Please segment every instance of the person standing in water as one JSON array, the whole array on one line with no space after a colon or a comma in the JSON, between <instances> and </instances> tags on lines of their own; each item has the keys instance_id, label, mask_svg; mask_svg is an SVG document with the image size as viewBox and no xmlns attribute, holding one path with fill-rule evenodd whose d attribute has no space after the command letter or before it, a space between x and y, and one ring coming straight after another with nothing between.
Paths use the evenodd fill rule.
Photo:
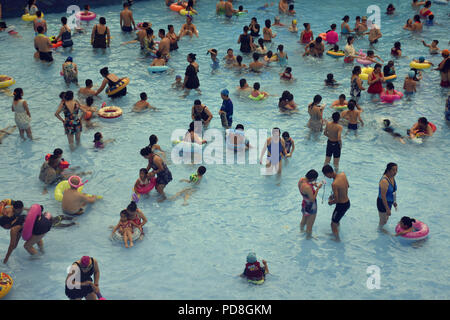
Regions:
<instances>
[{"instance_id":1,"label":"person standing in water","mask_svg":"<svg viewBox=\"0 0 450 320\"><path fill-rule=\"evenodd\" d=\"M120 24L122 31L127 32L132 32L134 28L135 31L136 29L135 22L133 18L133 14L131 10L129 9L130 5L130 4L126 2L126 3L123 4L123 9L120 14ZM130 26L133 25L133 27Z\"/></svg>"},{"instance_id":2,"label":"person standing in water","mask_svg":"<svg viewBox=\"0 0 450 320\"><path fill-rule=\"evenodd\" d=\"M335 157L334 158L334 167L337 173L339 168L339 163L342 145L341 135L343 127L339 123L340 116L339 112L334 112L332 115L333 122L329 122L327 123L324 131L324 135L328 137L326 152L326 157L325 161L324 166L329 164L331 160L331 156Z\"/></svg>"},{"instance_id":3,"label":"person standing in water","mask_svg":"<svg viewBox=\"0 0 450 320\"><path fill-rule=\"evenodd\" d=\"M396 195L397 187L395 179L398 169L397 163L390 162L392 163L388 163L384 172L383 176L379 182L379 191L377 199L377 207L379 215L379 226L378 226L380 230L385 226L388 220L391 215L392 204L397 211Z\"/></svg>"},{"instance_id":4,"label":"person standing in water","mask_svg":"<svg viewBox=\"0 0 450 320\"><path fill-rule=\"evenodd\" d=\"M344 172L338 173L334 172L332 167L329 165L325 165L322 170L323 174L328 178L332 178L334 180L332 184L332 189L333 193L329 196L328 204L331 205L336 204L335 210L333 212L331 222L331 226L332 232L335 237L335 241L340 242L339 233L339 223L342 218L350 207L350 201L348 197L348 192L349 184L346 176Z\"/></svg>"},{"instance_id":5,"label":"person standing in water","mask_svg":"<svg viewBox=\"0 0 450 320\"><path fill-rule=\"evenodd\" d=\"M304 232L305 225L307 226L306 231L307 239L310 239L312 235L312 228L316 218L317 210L317 201L316 199L320 189L322 187L322 183L316 184L315 181L317 180L318 174L316 170L312 169L307 173L305 177L299 179L298 185L299 191L303 199L301 206L302 218L300 224L300 231ZM313 188L316 187L317 189Z\"/></svg>"},{"instance_id":6,"label":"person standing in water","mask_svg":"<svg viewBox=\"0 0 450 320\"><path fill-rule=\"evenodd\" d=\"M156 176L156 188L157 192L162 196L158 201L159 202L166 200L166 196L164 192L164 189L171 180L172 182L172 175L166 164L164 162L161 157L154 153L150 147L146 147L141 149L140 154L146 159L148 159L148 163L147 170L149 171L148 175L150 178ZM154 169L151 172L150 169Z\"/></svg>"}]
</instances>

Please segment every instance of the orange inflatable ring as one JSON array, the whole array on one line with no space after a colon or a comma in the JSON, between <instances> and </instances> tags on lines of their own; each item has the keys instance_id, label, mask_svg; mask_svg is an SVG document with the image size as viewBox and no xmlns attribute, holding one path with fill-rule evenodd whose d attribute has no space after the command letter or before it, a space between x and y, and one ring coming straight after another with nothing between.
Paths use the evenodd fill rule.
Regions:
<instances>
[{"instance_id":1,"label":"orange inflatable ring","mask_svg":"<svg viewBox=\"0 0 450 320\"><path fill-rule=\"evenodd\" d=\"M122 109L116 106L111 106L109 107L105 107L101 108L98 112L98 116L101 118L106 119L113 119L121 117L123 112L122 113Z\"/></svg>"},{"instance_id":2,"label":"orange inflatable ring","mask_svg":"<svg viewBox=\"0 0 450 320\"><path fill-rule=\"evenodd\" d=\"M323 41L326 41L327 35L326 33L321 33L320 32L319 37L321 37Z\"/></svg>"},{"instance_id":3,"label":"orange inflatable ring","mask_svg":"<svg viewBox=\"0 0 450 320\"><path fill-rule=\"evenodd\" d=\"M178 5L175 3L169 6L169 8L173 11L178 12L183 9L184 9L184 7L180 5Z\"/></svg>"}]
</instances>

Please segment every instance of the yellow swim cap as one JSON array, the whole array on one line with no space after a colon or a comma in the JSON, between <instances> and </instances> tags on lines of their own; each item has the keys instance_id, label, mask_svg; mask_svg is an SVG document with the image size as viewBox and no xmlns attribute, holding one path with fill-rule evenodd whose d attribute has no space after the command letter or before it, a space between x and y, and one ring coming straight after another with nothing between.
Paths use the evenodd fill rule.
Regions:
<instances>
[{"instance_id":1,"label":"yellow swim cap","mask_svg":"<svg viewBox=\"0 0 450 320\"><path fill-rule=\"evenodd\" d=\"M293 24L297 24L297 20L295 18L292 22Z\"/></svg>"}]
</instances>

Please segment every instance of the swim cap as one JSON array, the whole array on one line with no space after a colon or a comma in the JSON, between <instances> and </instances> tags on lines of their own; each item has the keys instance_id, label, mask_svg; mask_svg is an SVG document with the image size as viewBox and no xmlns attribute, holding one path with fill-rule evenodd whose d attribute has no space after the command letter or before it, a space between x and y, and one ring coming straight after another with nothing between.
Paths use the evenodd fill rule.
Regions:
<instances>
[{"instance_id":1,"label":"swim cap","mask_svg":"<svg viewBox=\"0 0 450 320\"><path fill-rule=\"evenodd\" d=\"M223 89L221 92L222 95L228 96L229 95L229 91L227 89Z\"/></svg>"},{"instance_id":2,"label":"swim cap","mask_svg":"<svg viewBox=\"0 0 450 320\"><path fill-rule=\"evenodd\" d=\"M412 78L415 76L415 72L413 71L409 71L408 75L411 79Z\"/></svg>"},{"instance_id":3,"label":"swim cap","mask_svg":"<svg viewBox=\"0 0 450 320\"><path fill-rule=\"evenodd\" d=\"M247 258L247 262L250 263L255 263L257 261L256 254L253 252L252 252L248 254Z\"/></svg>"},{"instance_id":4,"label":"swim cap","mask_svg":"<svg viewBox=\"0 0 450 320\"><path fill-rule=\"evenodd\" d=\"M89 265L90 261L90 257L88 256L83 256L81 259L81 266L83 267L87 267Z\"/></svg>"},{"instance_id":5,"label":"swim cap","mask_svg":"<svg viewBox=\"0 0 450 320\"><path fill-rule=\"evenodd\" d=\"M420 63L422 63L426 60L425 59L424 57L419 57L419 59L418 59Z\"/></svg>"},{"instance_id":6,"label":"swim cap","mask_svg":"<svg viewBox=\"0 0 450 320\"><path fill-rule=\"evenodd\" d=\"M295 18L292 22L293 24L297 24L297 20Z\"/></svg>"},{"instance_id":7,"label":"swim cap","mask_svg":"<svg viewBox=\"0 0 450 320\"><path fill-rule=\"evenodd\" d=\"M73 59L70 55L68 58L67 56L66 62L73 62Z\"/></svg>"},{"instance_id":8,"label":"swim cap","mask_svg":"<svg viewBox=\"0 0 450 320\"><path fill-rule=\"evenodd\" d=\"M446 55L450 55L450 51L448 49L444 49L443 51L442 49L442 54Z\"/></svg>"}]
</instances>

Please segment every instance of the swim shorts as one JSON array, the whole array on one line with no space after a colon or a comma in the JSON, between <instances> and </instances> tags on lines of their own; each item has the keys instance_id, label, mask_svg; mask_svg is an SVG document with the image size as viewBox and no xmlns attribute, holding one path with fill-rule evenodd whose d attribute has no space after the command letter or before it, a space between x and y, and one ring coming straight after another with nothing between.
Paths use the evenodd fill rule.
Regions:
<instances>
[{"instance_id":1,"label":"swim shorts","mask_svg":"<svg viewBox=\"0 0 450 320\"><path fill-rule=\"evenodd\" d=\"M47 61L47 62L51 62L53 61L52 52L39 52L39 54L40 60Z\"/></svg>"},{"instance_id":2,"label":"swim shorts","mask_svg":"<svg viewBox=\"0 0 450 320\"><path fill-rule=\"evenodd\" d=\"M350 207L350 201L345 202L347 203L337 203L334 211L332 215L332 222L339 224L339 222L346 212Z\"/></svg>"},{"instance_id":3,"label":"swim shorts","mask_svg":"<svg viewBox=\"0 0 450 320\"><path fill-rule=\"evenodd\" d=\"M377 200L377 208L379 212L381 212L385 213L387 211L383 203L382 199L378 197ZM393 202L388 201L387 204L388 202L389 209L391 209L393 204Z\"/></svg>"},{"instance_id":4,"label":"swim shorts","mask_svg":"<svg viewBox=\"0 0 450 320\"><path fill-rule=\"evenodd\" d=\"M130 26L122 26L122 31L126 32L130 32L134 29Z\"/></svg>"},{"instance_id":5,"label":"swim shorts","mask_svg":"<svg viewBox=\"0 0 450 320\"><path fill-rule=\"evenodd\" d=\"M357 130L358 128L357 124L354 124L348 123L348 129L353 130Z\"/></svg>"},{"instance_id":6,"label":"swim shorts","mask_svg":"<svg viewBox=\"0 0 450 320\"><path fill-rule=\"evenodd\" d=\"M331 158L332 154L334 158L339 158L340 156L341 150L339 142L333 142L329 140L327 141L326 156Z\"/></svg>"}]
</instances>

